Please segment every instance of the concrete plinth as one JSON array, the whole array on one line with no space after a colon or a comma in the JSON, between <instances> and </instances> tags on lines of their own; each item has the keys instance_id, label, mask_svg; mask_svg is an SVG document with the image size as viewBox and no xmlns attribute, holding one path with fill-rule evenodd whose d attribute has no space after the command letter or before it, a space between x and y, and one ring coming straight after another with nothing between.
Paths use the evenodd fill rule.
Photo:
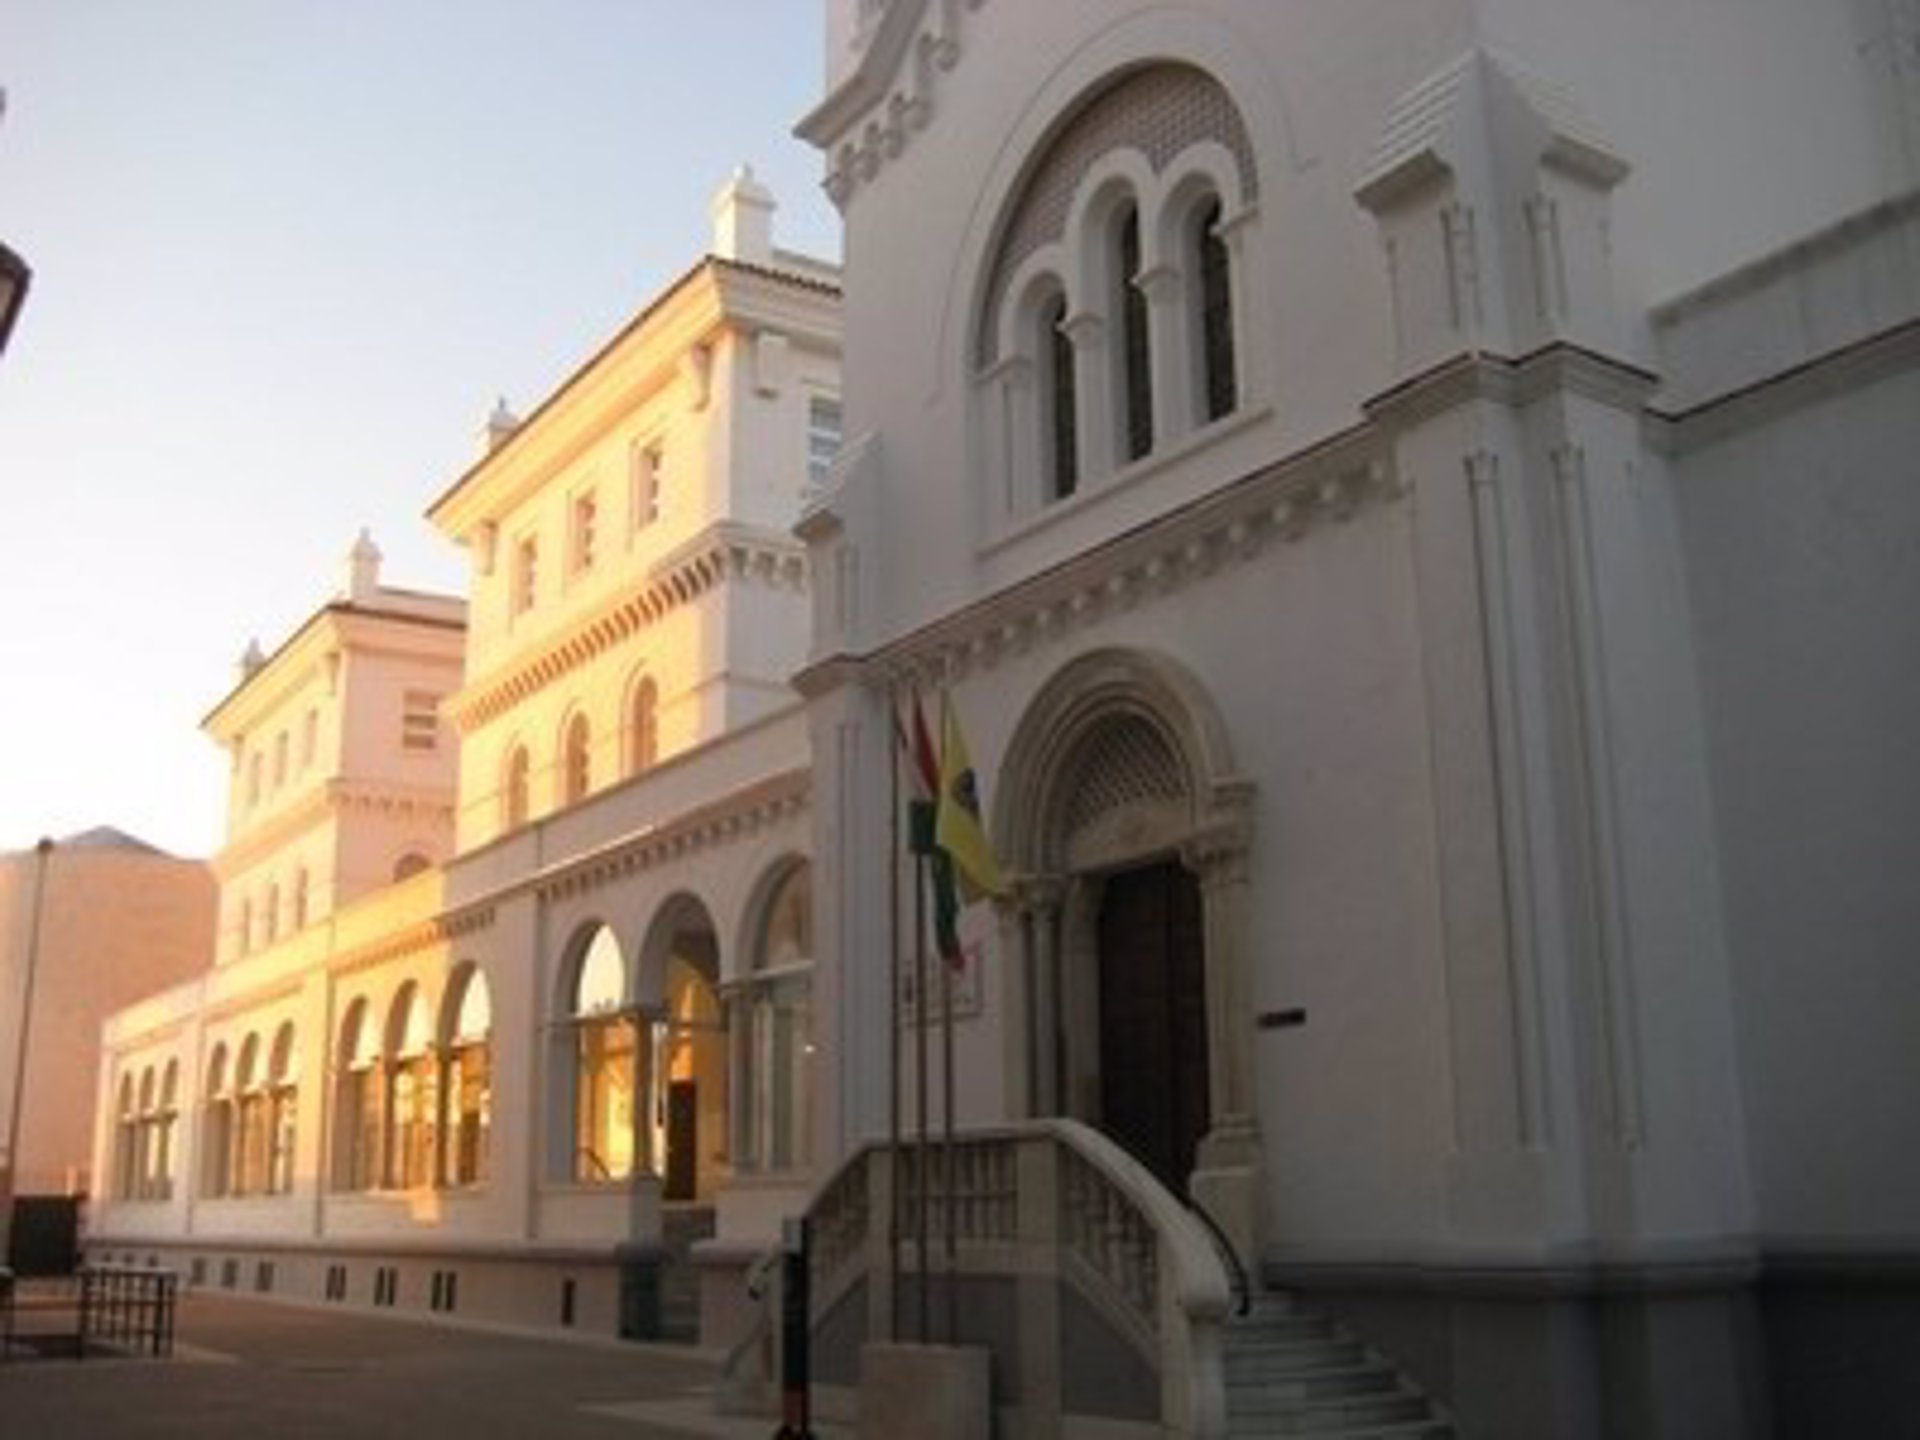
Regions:
<instances>
[{"instance_id":1,"label":"concrete plinth","mask_svg":"<svg viewBox=\"0 0 1920 1440\"><path fill-rule=\"evenodd\" d=\"M875 1342L862 1346L860 1366L860 1408L858 1434L864 1440L893 1440L909 1434L923 1440L989 1440L992 1416L989 1353L985 1348Z\"/></svg>"}]
</instances>

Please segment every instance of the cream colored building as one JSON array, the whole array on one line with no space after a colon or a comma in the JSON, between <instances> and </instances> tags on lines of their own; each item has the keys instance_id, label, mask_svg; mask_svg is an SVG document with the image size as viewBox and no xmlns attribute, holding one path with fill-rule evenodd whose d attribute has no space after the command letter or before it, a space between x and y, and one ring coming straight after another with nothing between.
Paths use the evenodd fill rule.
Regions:
<instances>
[{"instance_id":1,"label":"cream colored building","mask_svg":"<svg viewBox=\"0 0 1920 1440\"><path fill-rule=\"evenodd\" d=\"M182 1073L181 1185L104 1206L94 1230L106 1252L168 1259L204 1282L310 1301L423 1309L473 1320L691 1337L701 1323L698 1261L711 1271L709 1333L743 1323L740 1272L809 1187L810 785L804 715L786 679L804 658L810 609L804 548L789 530L839 445L838 278L834 268L773 246L773 197L744 169L715 197L713 248L521 420L497 408L477 462L432 504L428 517L469 556L472 583L464 602L382 587L366 536L348 558L347 587L270 657L250 656L241 684L208 716L207 731L233 754L228 843L221 853L221 962L202 978L115 1015L100 1083L108 1097L151 1067ZM101 1155L134 1154L140 1141L107 1104L101 1110Z\"/></svg>"}]
</instances>

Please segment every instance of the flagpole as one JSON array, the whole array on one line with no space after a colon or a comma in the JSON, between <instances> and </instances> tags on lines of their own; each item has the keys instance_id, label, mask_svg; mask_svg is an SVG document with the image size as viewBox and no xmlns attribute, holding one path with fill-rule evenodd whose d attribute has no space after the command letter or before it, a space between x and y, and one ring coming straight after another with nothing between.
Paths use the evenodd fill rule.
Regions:
<instances>
[{"instance_id":1,"label":"flagpole","mask_svg":"<svg viewBox=\"0 0 1920 1440\"><path fill-rule=\"evenodd\" d=\"M927 856L916 853L914 866L915 994L917 1138L915 1172L917 1266L919 1277L919 1340L923 1345L931 1340L928 1249L929 1169L928 1101L928 1020L927 949L925 941L925 903Z\"/></svg>"},{"instance_id":2,"label":"flagpole","mask_svg":"<svg viewBox=\"0 0 1920 1440\"><path fill-rule=\"evenodd\" d=\"M890 1037L889 1058L889 1162L891 1177L888 1228L889 1275L888 1339L898 1341L901 1274L900 1235L904 1168L901 1162L902 1121L901 1088L902 1077L901 1056L902 989L899 885L901 864L900 807L900 767L903 757L899 743L897 691L890 682L887 691L889 735L886 740L892 757L889 774L888 919L887 929L889 990L888 1001Z\"/></svg>"},{"instance_id":3,"label":"flagpole","mask_svg":"<svg viewBox=\"0 0 1920 1440\"><path fill-rule=\"evenodd\" d=\"M941 969L943 1070L944 1160L942 1167L942 1183L945 1206L944 1222L947 1275L947 1340L950 1345L958 1344L958 1311L957 1224L954 1176L956 1155L955 1144L955 1091L953 962L943 957Z\"/></svg>"}]
</instances>

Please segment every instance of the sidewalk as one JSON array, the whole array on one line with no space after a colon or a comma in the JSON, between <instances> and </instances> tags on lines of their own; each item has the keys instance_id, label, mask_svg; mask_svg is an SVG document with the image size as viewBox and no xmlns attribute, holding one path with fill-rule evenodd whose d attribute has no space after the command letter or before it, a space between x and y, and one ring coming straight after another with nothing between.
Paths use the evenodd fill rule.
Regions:
<instances>
[{"instance_id":1,"label":"sidewalk","mask_svg":"<svg viewBox=\"0 0 1920 1440\"><path fill-rule=\"evenodd\" d=\"M180 1440L344 1440L348 1437L486 1440L770 1440L775 1421L714 1416L709 1395L717 1367L696 1352L510 1336L196 1293L181 1304L175 1358L24 1361L0 1366L0 1427L8 1435L117 1440L176 1437ZM846 1431L819 1429L820 1440L846 1440Z\"/></svg>"}]
</instances>

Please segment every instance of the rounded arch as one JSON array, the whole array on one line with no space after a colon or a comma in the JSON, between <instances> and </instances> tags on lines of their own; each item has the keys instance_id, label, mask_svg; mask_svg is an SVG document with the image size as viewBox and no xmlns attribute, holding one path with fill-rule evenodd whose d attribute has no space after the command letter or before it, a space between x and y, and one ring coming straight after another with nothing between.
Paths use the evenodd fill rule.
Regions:
<instances>
[{"instance_id":1,"label":"rounded arch","mask_svg":"<svg viewBox=\"0 0 1920 1440\"><path fill-rule=\"evenodd\" d=\"M138 1111L143 1114L150 1114L156 1109L158 1094L158 1081L155 1069L152 1065L147 1065L142 1071L138 1089Z\"/></svg>"},{"instance_id":2,"label":"rounded arch","mask_svg":"<svg viewBox=\"0 0 1920 1440\"><path fill-rule=\"evenodd\" d=\"M468 959L455 966L444 992L437 1032L442 1047L452 1047L489 1038L492 1022L491 991L486 975L479 963Z\"/></svg>"},{"instance_id":3,"label":"rounded arch","mask_svg":"<svg viewBox=\"0 0 1920 1440\"><path fill-rule=\"evenodd\" d=\"M389 1008L384 1038L384 1052L391 1059L402 1059L417 1056L433 1048L433 1035L429 1007L419 982L408 979L396 992Z\"/></svg>"},{"instance_id":4,"label":"rounded arch","mask_svg":"<svg viewBox=\"0 0 1920 1440\"><path fill-rule=\"evenodd\" d=\"M206 1075L205 1095L209 1099L219 1099L225 1095L229 1081L229 1052L227 1044L223 1041L215 1045L209 1058Z\"/></svg>"},{"instance_id":5,"label":"rounded arch","mask_svg":"<svg viewBox=\"0 0 1920 1440\"><path fill-rule=\"evenodd\" d=\"M501 765L499 789L502 828L510 830L525 824L530 817L531 758L527 745L516 737L507 747Z\"/></svg>"},{"instance_id":6,"label":"rounded arch","mask_svg":"<svg viewBox=\"0 0 1920 1440\"><path fill-rule=\"evenodd\" d=\"M166 1064L160 1089L160 1104L163 1111L172 1111L177 1108L179 1096L179 1061L171 1057Z\"/></svg>"},{"instance_id":7,"label":"rounded arch","mask_svg":"<svg viewBox=\"0 0 1920 1440\"><path fill-rule=\"evenodd\" d=\"M1103 649L1078 657L1049 680L1029 704L1009 744L994 798L992 826L997 851L1010 871L1040 874L1064 868L1068 838L1064 790L1071 784L1085 744L1102 727L1127 718L1141 723L1162 742L1179 771L1186 803L1185 830L1194 834L1243 809L1244 791L1235 774L1224 720L1200 683L1172 657L1137 650Z\"/></svg>"},{"instance_id":8,"label":"rounded arch","mask_svg":"<svg viewBox=\"0 0 1920 1440\"><path fill-rule=\"evenodd\" d=\"M295 1025L290 1019L281 1023L275 1032L268 1067L268 1083L277 1088L297 1083L299 1062Z\"/></svg>"},{"instance_id":9,"label":"rounded arch","mask_svg":"<svg viewBox=\"0 0 1920 1440\"><path fill-rule=\"evenodd\" d=\"M575 705L563 716L556 738L555 753L558 757L558 773L560 802L565 805L575 804L585 799L593 787L592 745L592 723L583 707Z\"/></svg>"},{"instance_id":10,"label":"rounded arch","mask_svg":"<svg viewBox=\"0 0 1920 1440\"><path fill-rule=\"evenodd\" d=\"M369 997L359 996L348 1005L339 1028L336 1058L337 1067L343 1071L366 1068L376 1063L380 1056L379 1040L374 1027L369 1020L371 1009Z\"/></svg>"},{"instance_id":11,"label":"rounded arch","mask_svg":"<svg viewBox=\"0 0 1920 1440\"><path fill-rule=\"evenodd\" d=\"M658 725L658 683L649 670L636 670L629 683L623 702L624 727L625 773L630 776L642 773L657 763L659 746Z\"/></svg>"},{"instance_id":12,"label":"rounded arch","mask_svg":"<svg viewBox=\"0 0 1920 1440\"><path fill-rule=\"evenodd\" d=\"M236 1089L243 1093L255 1090L264 1082L264 1073L261 1068L259 1059L260 1043L258 1032L249 1032L240 1046L235 1076Z\"/></svg>"},{"instance_id":13,"label":"rounded arch","mask_svg":"<svg viewBox=\"0 0 1920 1440\"><path fill-rule=\"evenodd\" d=\"M597 916L580 922L562 951L562 963L558 968L552 1013L560 1019L624 1009L631 1005L633 993L632 972L626 950L613 926Z\"/></svg>"},{"instance_id":14,"label":"rounded arch","mask_svg":"<svg viewBox=\"0 0 1920 1440\"><path fill-rule=\"evenodd\" d=\"M812 959L811 861L798 853L783 855L767 866L756 882L745 910L735 948L740 975L805 963Z\"/></svg>"},{"instance_id":15,"label":"rounded arch","mask_svg":"<svg viewBox=\"0 0 1920 1440\"><path fill-rule=\"evenodd\" d=\"M718 984L721 973L718 934L709 905L692 891L677 891L666 899L656 911L640 947L636 991L641 1006L658 1009L666 1003L666 973L669 960L678 959L713 986Z\"/></svg>"}]
</instances>

